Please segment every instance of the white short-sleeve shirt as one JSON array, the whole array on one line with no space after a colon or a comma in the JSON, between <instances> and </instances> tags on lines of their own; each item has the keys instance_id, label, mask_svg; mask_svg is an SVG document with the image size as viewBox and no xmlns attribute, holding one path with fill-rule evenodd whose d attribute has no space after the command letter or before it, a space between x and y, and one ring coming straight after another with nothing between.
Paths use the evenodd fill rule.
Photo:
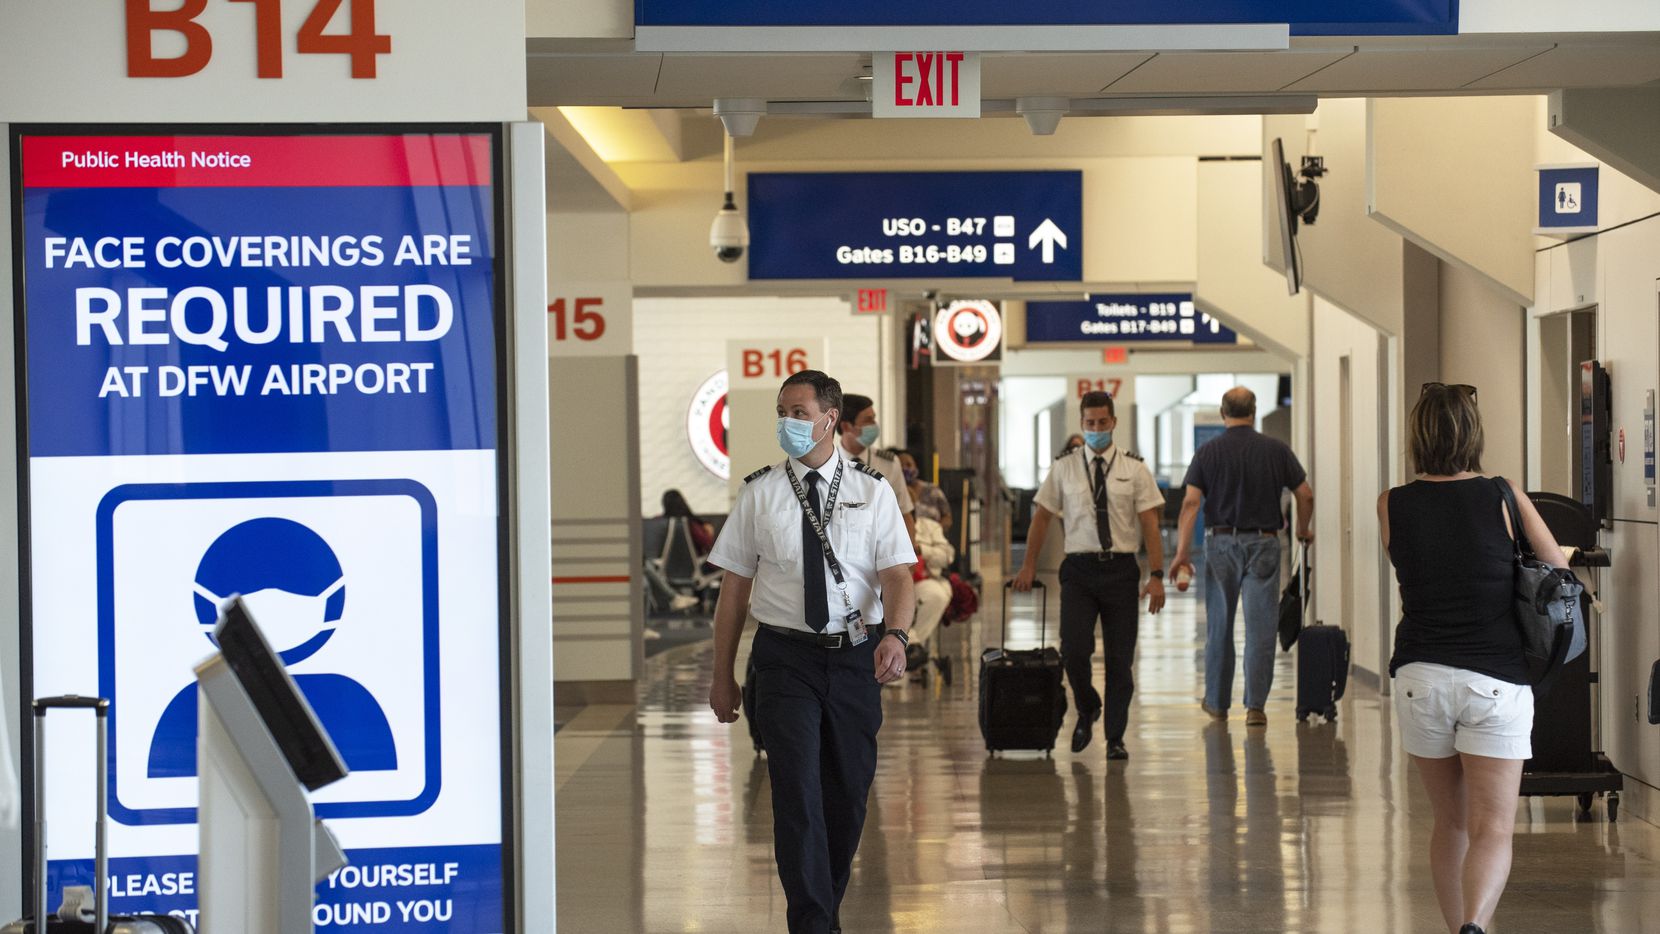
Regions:
<instances>
[{"instance_id":1,"label":"white short-sleeve shirt","mask_svg":"<svg viewBox=\"0 0 1660 934\"><path fill-rule=\"evenodd\" d=\"M1101 550L1097 529L1092 482L1095 458L1103 458L1108 485L1108 509L1113 552L1134 554L1140 550L1143 538L1139 514L1151 508L1163 508L1165 500L1149 468L1138 456L1111 445L1098 454L1086 446L1055 461L1033 501L1061 519L1064 530L1064 548L1067 553L1095 553Z\"/></svg>"},{"instance_id":2,"label":"white short-sleeve shirt","mask_svg":"<svg viewBox=\"0 0 1660 934\"><path fill-rule=\"evenodd\" d=\"M788 462L805 489L808 466L793 458L749 475L707 560L714 565L754 580L749 611L759 622L811 632L805 620L803 508L783 468ZM838 450L829 461L817 469L822 479L818 486L821 503L826 498L838 464L842 467L841 482L827 532L845 577L849 600L871 627L884 619L878 572L891 567L914 564L917 560L892 490L886 479ZM827 565L824 572L829 620L826 633L844 632L846 611L838 585Z\"/></svg>"},{"instance_id":3,"label":"white short-sleeve shirt","mask_svg":"<svg viewBox=\"0 0 1660 934\"><path fill-rule=\"evenodd\" d=\"M903 476L903 471L897 456L874 449L866 449L862 455L853 455L837 448L843 456L867 465L887 479L895 494L899 509L902 514L912 514L915 508L914 502Z\"/></svg>"}]
</instances>

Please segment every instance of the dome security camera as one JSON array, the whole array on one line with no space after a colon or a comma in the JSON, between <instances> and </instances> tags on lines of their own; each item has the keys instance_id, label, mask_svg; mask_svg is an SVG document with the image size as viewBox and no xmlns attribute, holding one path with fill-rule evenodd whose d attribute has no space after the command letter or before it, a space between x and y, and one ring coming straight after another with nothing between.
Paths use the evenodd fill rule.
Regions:
<instances>
[{"instance_id":1,"label":"dome security camera","mask_svg":"<svg viewBox=\"0 0 1660 934\"><path fill-rule=\"evenodd\" d=\"M717 258L726 263L736 263L743 257L750 240L746 219L735 205L732 194L728 192L723 206L717 213L710 227L710 246Z\"/></svg>"}]
</instances>

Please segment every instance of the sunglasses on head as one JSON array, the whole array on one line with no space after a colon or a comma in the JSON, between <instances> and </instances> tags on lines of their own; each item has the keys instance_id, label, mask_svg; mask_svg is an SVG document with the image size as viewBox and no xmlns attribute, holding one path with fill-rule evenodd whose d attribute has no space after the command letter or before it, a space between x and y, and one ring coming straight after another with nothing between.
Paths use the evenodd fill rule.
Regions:
<instances>
[{"instance_id":1,"label":"sunglasses on head","mask_svg":"<svg viewBox=\"0 0 1660 934\"><path fill-rule=\"evenodd\" d=\"M1467 384L1449 384L1438 382L1429 382L1422 385L1421 395L1427 394L1432 390L1441 390L1450 389L1457 390L1465 394L1473 401L1477 398L1477 387Z\"/></svg>"}]
</instances>

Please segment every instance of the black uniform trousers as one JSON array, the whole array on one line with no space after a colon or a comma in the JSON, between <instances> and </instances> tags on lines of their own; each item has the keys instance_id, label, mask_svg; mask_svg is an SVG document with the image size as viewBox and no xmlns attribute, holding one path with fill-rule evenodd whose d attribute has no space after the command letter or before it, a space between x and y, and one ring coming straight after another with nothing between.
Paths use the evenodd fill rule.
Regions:
<instances>
[{"instance_id":1,"label":"black uniform trousers","mask_svg":"<svg viewBox=\"0 0 1660 934\"><path fill-rule=\"evenodd\" d=\"M1061 597L1060 624L1062 660L1080 717L1103 709L1103 699L1091 683L1096 621L1101 620L1106 674L1103 731L1108 742L1121 742L1128 724L1128 709L1135 690L1132 671L1138 632L1140 589L1140 569L1134 554L1105 560L1090 554L1067 555L1060 568Z\"/></svg>"},{"instance_id":2,"label":"black uniform trousers","mask_svg":"<svg viewBox=\"0 0 1660 934\"><path fill-rule=\"evenodd\" d=\"M767 755L772 793L776 862L786 898L790 934L828 934L847 888L866 813L868 794L876 770L877 734L882 721L881 689L874 672L875 635L858 647L828 649L759 629L751 648L756 672L756 718Z\"/></svg>"}]
</instances>

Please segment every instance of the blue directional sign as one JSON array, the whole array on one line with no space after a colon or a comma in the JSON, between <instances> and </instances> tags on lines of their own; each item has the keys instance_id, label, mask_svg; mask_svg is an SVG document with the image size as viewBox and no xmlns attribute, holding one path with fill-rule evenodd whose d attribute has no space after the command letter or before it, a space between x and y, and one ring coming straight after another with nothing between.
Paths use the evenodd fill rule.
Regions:
<instances>
[{"instance_id":1,"label":"blue directional sign","mask_svg":"<svg viewBox=\"0 0 1660 934\"><path fill-rule=\"evenodd\" d=\"M1073 171L1027 171L1023 172L861 173L756 173L749 175L750 279L992 278L1075 282L1082 279L1082 172Z\"/></svg>"},{"instance_id":2,"label":"blue directional sign","mask_svg":"<svg viewBox=\"0 0 1660 934\"><path fill-rule=\"evenodd\" d=\"M1099 342L1122 343L1149 342L1189 342L1197 344L1237 344L1238 335L1207 314L1196 310L1191 293L1127 293L1123 294L1093 294L1088 301L1028 302L1026 306L1026 339L1028 343L1049 342Z\"/></svg>"},{"instance_id":3,"label":"blue directional sign","mask_svg":"<svg viewBox=\"0 0 1660 934\"><path fill-rule=\"evenodd\" d=\"M1182 4L1158 0L1032 0L1023 4L1000 0L844 0L814 3L781 3L776 0L637 0L635 7L639 27L688 27L1031 26L1289 25L1291 35L1404 35L1457 33L1457 0L1347 0L1339 4L1324 0L1188 0Z\"/></svg>"},{"instance_id":4,"label":"blue directional sign","mask_svg":"<svg viewBox=\"0 0 1660 934\"><path fill-rule=\"evenodd\" d=\"M1599 166L1594 164L1559 166L1541 166L1538 170L1538 224L1537 233L1570 233L1593 232L1598 228Z\"/></svg>"}]
</instances>

